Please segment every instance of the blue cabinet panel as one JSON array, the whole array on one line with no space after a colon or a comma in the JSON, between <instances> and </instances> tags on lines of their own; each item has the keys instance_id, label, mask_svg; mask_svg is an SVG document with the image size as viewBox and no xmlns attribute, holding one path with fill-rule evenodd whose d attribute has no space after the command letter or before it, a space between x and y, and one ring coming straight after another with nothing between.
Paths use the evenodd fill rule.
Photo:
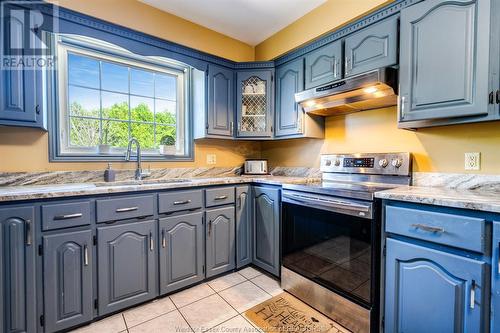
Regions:
<instances>
[{"instance_id":1,"label":"blue cabinet panel","mask_svg":"<svg viewBox=\"0 0 500 333\"><path fill-rule=\"evenodd\" d=\"M481 261L455 255L392 239L387 239L387 245L385 299L385 333L400 332L410 333L433 332L484 332L486 328L483 316L484 310L488 308L485 286L486 263Z\"/></svg>"},{"instance_id":2,"label":"blue cabinet panel","mask_svg":"<svg viewBox=\"0 0 500 333\"><path fill-rule=\"evenodd\" d=\"M492 288L491 295L491 332L500 332L500 222L494 222L493 225L492 252L491 279L491 284Z\"/></svg>"},{"instance_id":3,"label":"blue cabinet panel","mask_svg":"<svg viewBox=\"0 0 500 333\"><path fill-rule=\"evenodd\" d=\"M211 209L206 212L206 219L207 223L206 228L206 276L211 277L231 270L235 268L235 256L236 252L235 247L235 207L224 207L226 208Z\"/></svg>"},{"instance_id":4,"label":"blue cabinet panel","mask_svg":"<svg viewBox=\"0 0 500 333\"><path fill-rule=\"evenodd\" d=\"M279 137L284 136L301 134L303 131L304 117L304 113L302 109L295 101L295 93L304 90L304 61L302 58L284 65L277 68L276 73L276 89L275 132L275 136Z\"/></svg>"},{"instance_id":5,"label":"blue cabinet panel","mask_svg":"<svg viewBox=\"0 0 500 333\"><path fill-rule=\"evenodd\" d=\"M208 74L208 119L207 134L210 135L233 137L234 121L234 71L214 65L209 65Z\"/></svg>"},{"instance_id":6,"label":"blue cabinet panel","mask_svg":"<svg viewBox=\"0 0 500 333\"><path fill-rule=\"evenodd\" d=\"M320 48L310 53L305 56L305 89L311 88L337 80L342 78L341 68L342 64L342 45L341 41L337 41Z\"/></svg>"},{"instance_id":7,"label":"blue cabinet panel","mask_svg":"<svg viewBox=\"0 0 500 333\"><path fill-rule=\"evenodd\" d=\"M251 186L246 185L236 187L236 262L237 268L240 268L251 263L252 259L253 240L252 233L253 233L252 226L252 216L251 193Z\"/></svg>"}]
</instances>

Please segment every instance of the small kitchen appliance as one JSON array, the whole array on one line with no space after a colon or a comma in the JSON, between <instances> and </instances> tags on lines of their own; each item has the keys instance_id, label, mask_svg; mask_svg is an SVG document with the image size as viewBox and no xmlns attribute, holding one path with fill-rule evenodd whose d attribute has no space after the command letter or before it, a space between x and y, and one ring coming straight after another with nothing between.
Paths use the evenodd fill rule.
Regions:
<instances>
[{"instance_id":1,"label":"small kitchen appliance","mask_svg":"<svg viewBox=\"0 0 500 333\"><path fill-rule=\"evenodd\" d=\"M267 160L263 159L250 159L245 161L244 168L244 174L255 175L264 175L268 174L268 164Z\"/></svg>"}]
</instances>

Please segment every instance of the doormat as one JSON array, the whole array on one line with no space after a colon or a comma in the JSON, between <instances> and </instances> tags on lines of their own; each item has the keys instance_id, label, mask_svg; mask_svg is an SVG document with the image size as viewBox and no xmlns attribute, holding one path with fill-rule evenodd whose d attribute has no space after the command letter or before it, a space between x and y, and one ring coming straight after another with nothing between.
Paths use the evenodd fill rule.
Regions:
<instances>
[{"instance_id":1,"label":"doormat","mask_svg":"<svg viewBox=\"0 0 500 333\"><path fill-rule=\"evenodd\" d=\"M285 292L246 311L245 315L262 330L267 333L351 333L349 331L288 293Z\"/></svg>"}]
</instances>

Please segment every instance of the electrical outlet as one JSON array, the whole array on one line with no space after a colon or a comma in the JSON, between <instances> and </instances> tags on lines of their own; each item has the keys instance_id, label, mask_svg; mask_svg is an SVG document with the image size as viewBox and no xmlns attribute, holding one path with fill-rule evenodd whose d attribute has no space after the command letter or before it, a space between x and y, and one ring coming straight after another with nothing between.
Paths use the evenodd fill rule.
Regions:
<instances>
[{"instance_id":1,"label":"electrical outlet","mask_svg":"<svg viewBox=\"0 0 500 333\"><path fill-rule=\"evenodd\" d=\"M471 153L465 153L465 170L471 170L475 171L480 170L481 166L481 153L479 152L473 152Z\"/></svg>"},{"instance_id":2,"label":"electrical outlet","mask_svg":"<svg viewBox=\"0 0 500 333\"><path fill-rule=\"evenodd\" d=\"M212 165L216 164L216 155L214 154L207 154L206 160L207 162L207 164Z\"/></svg>"}]
</instances>

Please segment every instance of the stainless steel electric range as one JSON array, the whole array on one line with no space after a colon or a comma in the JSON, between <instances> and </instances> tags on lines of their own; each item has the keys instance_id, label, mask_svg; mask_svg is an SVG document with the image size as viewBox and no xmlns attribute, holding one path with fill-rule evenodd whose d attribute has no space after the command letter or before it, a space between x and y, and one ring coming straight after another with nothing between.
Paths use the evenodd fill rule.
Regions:
<instances>
[{"instance_id":1,"label":"stainless steel electric range","mask_svg":"<svg viewBox=\"0 0 500 333\"><path fill-rule=\"evenodd\" d=\"M284 289L354 332L379 332L381 206L379 201L374 198L374 192L411 183L411 157L409 153L398 153L378 154L321 155L322 182L317 184L295 185L284 185L282 193L283 212L282 233L282 285Z\"/></svg>"}]
</instances>

